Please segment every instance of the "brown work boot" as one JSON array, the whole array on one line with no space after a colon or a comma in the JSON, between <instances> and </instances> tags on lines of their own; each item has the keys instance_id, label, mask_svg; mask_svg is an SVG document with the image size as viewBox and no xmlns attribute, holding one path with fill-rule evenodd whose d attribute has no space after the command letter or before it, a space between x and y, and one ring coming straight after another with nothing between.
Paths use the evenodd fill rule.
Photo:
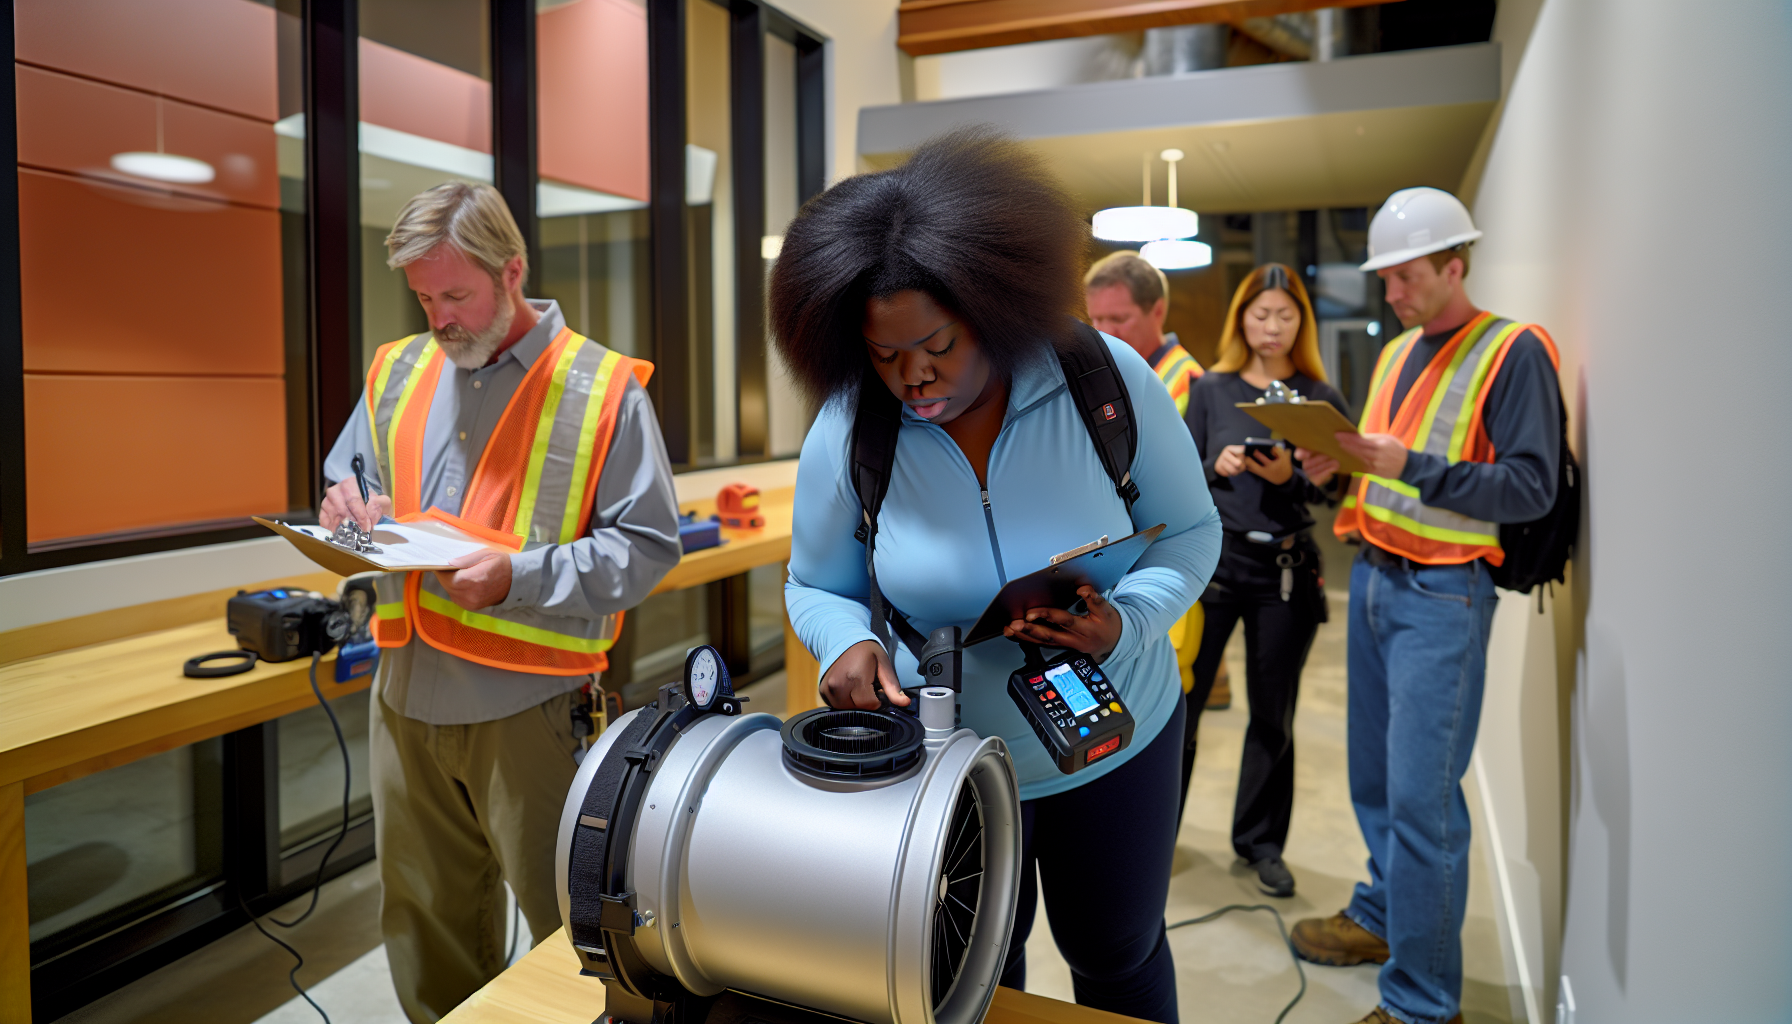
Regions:
<instances>
[{"instance_id":1,"label":"brown work boot","mask_svg":"<svg viewBox=\"0 0 1792 1024\"><path fill-rule=\"evenodd\" d=\"M1204 706L1205 710L1226 710L1231 707L1232 699L1229 683L1229 673L1223 660L1217 672L1215 681Z\"/></svg>"},{"instance_id":2,"label":"brown work boot","mask_svg":"<svg viewBox=\"0 0 1792 1024\"><path fill-rule=\"evenodd\" d=\"M1389 1013L1383 1008L1378 1006L1367 1016L1354 1024L1407 1024ZM1463 1024L1463 1017L1459 1014L1450 1019L1446 1024Z\"/></svg>"},{"instance_id":3,"label":"brown work boot","mask_svg":"<svg viewBox=\"0 0 1792 1024\"><path fill-rule=\"evenodd\" d=\"M1391 955L1385 941L1362 927L1342 912L1329 918L1309 918L1297 922L1292 931L1292 944L1302 960L1329 966L1350 966L1365 963L1385 963ZM1366 1021L1378 1021L1372 1014Z\"/></svg>"}]
</instances>

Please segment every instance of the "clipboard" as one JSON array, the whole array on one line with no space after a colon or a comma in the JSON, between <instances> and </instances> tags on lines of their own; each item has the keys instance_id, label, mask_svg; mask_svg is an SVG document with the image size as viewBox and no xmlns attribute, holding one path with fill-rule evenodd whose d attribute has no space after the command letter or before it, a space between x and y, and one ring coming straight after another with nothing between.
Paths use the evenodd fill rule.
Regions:
<instances>
[{"instance_id":1,"label":"clipboard","mask_svg":"<svg viewBox=\"0 0 1792 1024\"><path fill-rule=\"evenodd\" d=\"M1166 528L1166 524L1159 524L1116 541L1096 546L1030 574L1010 580L991 601L963 640L963 647L968 647L1003 636L1003 629L1030 609L1042 607L1068 608L1078 600L1077 591L1085 584L1104 592L1115 586Z\"/></svg>"},{"instance_id":2,"label":"clipboard","mask_svg":"<svg viewBox=\"0 0 1792 1024\"><path fill-rule=\"evenodd\" d=\"M281 536L318 565L343 577L366 572L429 571L454 571L446 556L449 552L468 553L481 549L510 553L508 549L480 540L445 523L423 520L407 524L381 523L374 528L373 541L383 549L377 556L354 551L278 520L251 517L254 521Z\"/></svg>"},{"instance_id":3,"label":"clipboard","mask_svg":"<svg viewBox=\"0 0 1792 1024\"><path fill-rule=\"evenodd\" d=\"M1297 446L1326 454L1338 460L1341 474L1363 473L1367 469L1358 459L1344 451L1334 435L1338 432L1359 433L1358 428L1326 400L1311 400L1296 402L1234 403L1236 407L1271 429L1277 437L1288 440Z\"/></svg>"}]
</instances>

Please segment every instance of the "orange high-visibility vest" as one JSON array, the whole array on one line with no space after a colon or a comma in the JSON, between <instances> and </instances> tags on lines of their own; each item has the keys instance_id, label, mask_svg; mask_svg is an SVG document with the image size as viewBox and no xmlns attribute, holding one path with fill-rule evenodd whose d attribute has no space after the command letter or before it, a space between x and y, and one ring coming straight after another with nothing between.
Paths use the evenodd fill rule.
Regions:
<instances>
[{"instance_id":1,"label":"orange high-visibility vest","mask_svg":"<svg viewBox=\"0 0 1792 1024\"><path fill-rule=\"evenodd\" d=\"M1180 344L1170 346L1152 368L1169 391L1175 403L1179 415L1186 414L1192 382L1203 374L1202 368Z\"/></svg>"},{"instance_id":2,"label":"orange high-visibility vest","mask_svg":"<svg viewBox=\"0 0 1792 1024\"><path fill-rule=\"evenodd\" d=\"M652 372L652 364L623 356L565 328L533 363L504 411L466 488L460 516L421 507L423 431L446 356L429 333L382 345L368 370L366 398L380 479L400 521L434 517L516 551L571 542L585 534L620 403L631 375L645 384ZM377 581L375 638L382 648L409 643L413 624L419 637L434 648L489 666L546 675L585 675L607 669L607 651L621 628L621 613L594 620L523 609L469 611L453 603L432 572L382 575Z\"/></svg>"},{"instance_id":3,"label":"orange high-visibility vest","mask_svg":"<svg viewBox=\"0 0 1792 1024\"><path fill-rule=\"evenodd\" d=\"M1481 313L1462 328L1436 353L1405 396L1397 417L1390 414L1392 394L1406 360L1423 330L1415 327L1386 344L1375 367L1360 426L1362 433L1392 434L1411 450L1444 456L1448 462L1494 462L1495 450L1483 427L1483 408L1491 384L1517 336L1528 329L1540 339L1559 368L1559 358L1553 341L1543 329ZM1497 566L1504 560L1498 525L1421 502L1418 489L1399 480L1358 473L1334 523L1334 533L1341 539L1354 532L1382 549L1428 565L1464 564L1480 557Z\"/></svg>"}]
</instances>

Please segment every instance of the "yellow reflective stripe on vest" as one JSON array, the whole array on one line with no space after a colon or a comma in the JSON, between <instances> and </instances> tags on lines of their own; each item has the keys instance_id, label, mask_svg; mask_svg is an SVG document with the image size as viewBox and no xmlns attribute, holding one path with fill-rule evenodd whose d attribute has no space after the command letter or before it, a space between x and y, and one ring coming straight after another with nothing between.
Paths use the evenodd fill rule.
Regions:
<instances>
[{"instance_id":1,"label":"yellow reflective stripe on vest","mask_svg":"<svg viewBox=\"0 0 1792 1024\"><path fill-rule=\"evenodd\" d=\"M604 631L607 635L597 638L586 639L562 634L467 610L449 600L426 589L418 588L418 599L421 607L459 622L467 627L546 647L582 654L596 654L608 650L614 643L614 629L612 625ZM612 624L614 616L606 617Z\"/></svg>"},{"instance_id":2,"label":"yellow reflective stripe on vest","mask_svg":"<svg viewBox=\"0 0 1792 1024\"><path fill-rule=\"evenodd\" d=\"M1369 515L1379 521L1400 527L1422 537L1448 543L1498 546L1497 525L1424 503L1417 488L1398 480L1366 474L1364 505ZM1346 501L1346 507L1356 507L1355 503Z\"/></svg>"},{"instance_id":3,"label":"yellow reflective stripe on vest","mask_svg":"<svg viewBox=\"0 0 1792 1024\"><path fill-rule=\"evenodd\" d=\"M579 444L573 464L573 471L559 533L559 543L566 544L575 541L584 509L584 499L598 428L612 376L622 357L612 350L605 356L591 385L579 433Z\"/></svg>"},{"instance_id":4,"label":"yellow reflective stripe on vest","mask_svg":"<svg viewBox=\"0 0 1792 1024\"><path fill-rule=\"evenodd\" d=\"M1419 424L1411 450L1427 452L1430 433L1439 409L1443 405L1462 364L1477 347L1483 337L1494 322L1494 318L1488 317L1469 334L1458 347L1433 390Z\"/></svg>"},{"instance_id":5,"label":"yellow reflective stripe on vest","mask_svg":"<svg viewBox=\"0 0 1792 1024\"><path fill-rule=\"evenodd\" d=\"M376 615L380 618L392 621L403 619L405 615L405 603L401 600L393 603L376 605L374 610Z\"/></svg>"},{"instance_id":6,"label":"yellow reflective stripe on vest","mask_svg":"<svg viewBox=\"0 0 1792 1024\"><path fill-rule=\"evenodd\" d=\"M580 350L587 341L584 337L574 334L563 347L555 366L532 439L530 455L525 472L512 531L526 542L534 535L531 527L550 440L566 388L567 374Z\"/></svg>"},{"instance_id":7,"label":"yellow reflective stripe on vest","mask_svg":"<svg viewBox=\"0 0 1792 1024\"><path fill-rule=\"evenodd\" d=\"M1451 464L1460 461L1467 434L1473 421L1474 403L1470 398L1480 394L1495 358L1507 342L1523 326L1516 323L1509 323L1494 336L1481 354L1470 380L1462 391L1463 403L1455 419L1447 448L1444 453Z\"/></svg>"},{"instance_id":8,"label":"yellow reflective stripe on vest","mask_svg":"<svg viewBox=\"0 0 1792 1024\"><path fill-rule=\"evenodd\" d=\"M408 347L424 334L418 334L393 343L375 378L371 394L367 400L367 411L376 464L380 472L382 484L390 493L392 487L390 461L391 447L389 440L383 446L379 423L385 396L394 367L404 359ZM396 423L395 415L389 422ZM429 350L426 342L424 353ZM417 364L412 363L413 373Z\"/></svg>"},{"instance_id":9,"label":"yellow reflective stripe on vest","mask_svg":"<svg viewBox=\"0 0 1792 1024\"><path fill-rule=\"evenodd\" d=\"M1473 546L1498 545L1498 536L1455 530L1423 523L1385 507L1370 503L1361 510L1370 517L1380 522L1395 526L1417 536L1440 542Z\"/></svg>"},{"instance_id":10,"label":"yellow reflective stripe on vest","mask_svg":"<svg viewBox=\"0 0 1792 1024\"><path fill-rule=\"evenodd\" d=\"M387 428L386 458L390 458L396 447L397 433L406 409L418 390L417 386L431 362L439 355L439 347L432 336L419 355L403 385L401 393ZM391 490L396 490L396 481L389 481L386 486Z\"/></svg>"}]
</instances>

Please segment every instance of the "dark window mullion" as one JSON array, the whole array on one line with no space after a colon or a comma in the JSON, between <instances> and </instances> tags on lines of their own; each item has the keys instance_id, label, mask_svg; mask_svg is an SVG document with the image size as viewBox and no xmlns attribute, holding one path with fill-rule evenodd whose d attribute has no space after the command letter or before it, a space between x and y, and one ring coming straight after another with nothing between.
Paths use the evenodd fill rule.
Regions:
<instances>
[{"instance_id":1,"label":"dark window mullion","mask_svg":"<svg viewBox=\"0 0 1792 1024\"><path fill-rule=\"evenodd\" d=\"M737 432L739 458L763 458L769 451L766 337L764 322L764 262L761 248L765 227L765 168L764 21L762 8L752 3L737 3L732 11L731 40L731 133L733 200L735 217Z\"/></svg>"},{"instance_id":2,"label":"dark window mullion","mask_svg":"<svg viewBox=\"0 0 1792 1024\"><path fill-rule=\"evenodd\" d=\"M358 402L362 344L359 164L358 141L358 0L307 0L305 29L306 213L308 228L308 273L312 324L313 480L321 484L322 463Z\"/></svg>"},{"instance_id":3,"label":"dark window mullion","mask_svg":"<svg viewBox=\"0 0 1792 1024\"><path fill-rule=\"evenodd\" d=\"M796 43L798 52L797 87L798 109L797 115L799 203L804 203L822 191L826 181L826 161L824 45L821 41L799 33Z\"/></svg>"},{"instance_id":4,"label":"dark window mullion","mask_svg":"<svg viewBox=\"0 0 1792 1024\"><path fill-rule=\"evenodd\" d=\"M686 94L685 79L685 0L648 0L650 139L650 232L654 372L650 385L670 462L677 466L689 465L693 456L691 410L686 264L685 197Z\"/></svg>"},{"instance_id":5,"label":"dark window mullion","mask_svg":"<svg viewBox=\"0 0 1792 1024\"><path fill-rule=\"evenodd\" d=\"M17 144L16 74L8 73L0 90L0 576L27 570L26 482ZM7 53L15 53L13 6L9 1L5 6L0 34Z\"/></svg>"},{"instance_id":6,"label":"dark window mullion","mask_svg":"<svg viewBox=\"0 0 1792 1024\"><path fill-rule=\"evenodd\" d=\"M525 287L527 294L536 295L541 279L540 233L537 212L537 143L536 4L491 0L492 129L495 183L523 234L527 246L530 274Z\"/></svg>"}]
</instances>

